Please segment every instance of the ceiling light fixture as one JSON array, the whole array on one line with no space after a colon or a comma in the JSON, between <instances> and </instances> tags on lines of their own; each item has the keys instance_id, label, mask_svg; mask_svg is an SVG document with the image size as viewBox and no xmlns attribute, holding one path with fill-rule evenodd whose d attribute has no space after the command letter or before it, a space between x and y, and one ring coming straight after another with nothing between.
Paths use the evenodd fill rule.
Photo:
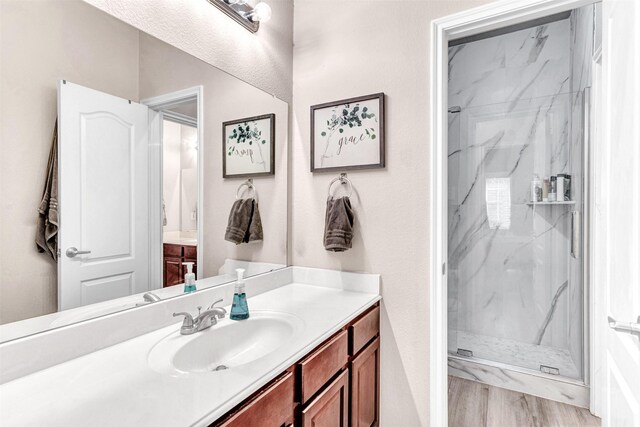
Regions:
<instances>
[{"instance_id":1,"label":"ceiling light fixture","mask_svg":"<svg viewBox=\"0 0 640 427\"><path fill-rule=\"evenodd\" d=\"M271 17L272 13L271 8L268 4L262 1L257 4L253 7L249 4L248 0L207 0L212 4L247 29L254 33L258 31L260 23L268 21Z\"/></svg>"}]
</instances>

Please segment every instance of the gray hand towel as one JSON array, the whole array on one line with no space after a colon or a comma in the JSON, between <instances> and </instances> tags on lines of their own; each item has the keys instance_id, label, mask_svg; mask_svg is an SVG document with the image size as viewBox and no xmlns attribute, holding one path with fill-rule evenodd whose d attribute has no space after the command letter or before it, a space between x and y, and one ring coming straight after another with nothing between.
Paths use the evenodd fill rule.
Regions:
<instances>
[{"instance_id":1,"label":"gray hand towel","mask_svg":"<svg viewBox=\"0 0 640 427\"><path fill-rule=\"evenodd\" d=\"M253 212L252 214L248 232L245 236L245 242L263 241L263 230L259 211L258 202L254 200L253 205Z\"/></svg>"},{"instance_id":2,"label":"gray hand towel","mask_svg":"<svg viewBox=\"0 0 640 427\"><path fill-rule=\"evenodd\" d=\"M354 216L350 201L348 197L343 197L336 199L328 198L325 219L324 246L326 250L336 252L346 251L352 247Z\"/></svg>"},{"instance_id":3,"label":"gray hand towel","mask_svg":"<svg viewBox=\"0 0 640 427\"><path fill-rule=\"evenodd\" d=\"M225 240L237 244L262 240L263 236L262 225L257 202L252 198L236 200L232 206L229 216L227 229L225 235Z\"/></svg>"},{"instance_id":4,"label":"gray hand towel","mask_svg":"<svg viewBox=\"0 0 640 427\"><path fill-rule=\"evenodd\" d=\"M42 253L46 252L53 260L57 262L57 237L59 224L58 219L58 164L57 141L57 120L56 120L53 133L47 168L46 180L40 204L38 208L38 215L35 241L38 252Z\"/></svg>"}]
</instances>

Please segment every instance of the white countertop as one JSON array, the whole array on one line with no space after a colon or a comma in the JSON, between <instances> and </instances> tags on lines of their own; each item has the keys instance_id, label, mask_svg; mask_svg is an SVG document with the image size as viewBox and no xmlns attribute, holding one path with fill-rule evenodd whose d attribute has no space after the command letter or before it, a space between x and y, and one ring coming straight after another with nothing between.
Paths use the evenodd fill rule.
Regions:
<instances>
[{"instance_id":1,"label":"white countertop","mask_svg":"<svg viewBox=\"0 0 640 427\"><path fill-rule=\"evenodd\" d=\"M240 368L217 372L198 373L179 377L158 373L148 366L148 356L151 348L163 338L179 329L179 322L172 325L0 385L0 425L13 426L137 426L141 425L166 426L207 426L271 380L381 298L375 293L356 292L340 289L303 284L295 282L247 299L251 311L266 310L284 312L301 318L304 323L301 331L277 350ZM219 325L233 320L226 318Z\"/></svg>"},{"instance_id":2,"label":"white countertop","mask_svg":"<svg viewBox=\"0 0 640 427\"><path fill-rule=\"evenodd\" d=\"M163 239L163 243L168 244L180 245L189 246L197 246L197 239L189 238L179 238L181 237L175 238L166 237Z\"/></svg>"}]
</instances>

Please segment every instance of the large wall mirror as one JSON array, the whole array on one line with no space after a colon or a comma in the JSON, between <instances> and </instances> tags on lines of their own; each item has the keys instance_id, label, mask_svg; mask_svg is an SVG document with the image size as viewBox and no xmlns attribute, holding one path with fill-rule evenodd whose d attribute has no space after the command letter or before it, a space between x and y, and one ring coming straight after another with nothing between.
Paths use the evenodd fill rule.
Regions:
<instances>
[{"instance_id":1,"label":"large wall mirror","mask_svg":"<svg viewBox=\"0 0 640 427\"><path fill-rule=\"evenodd\" d=\"M9 1L2 5L0 46L1 50L2 116L0 211L0 342L148 304L185 293L184 277L190 267L196 275L198 289L235 281L237 268L243 268L247 277L287 266L287 176L288 104L81 1L56 1L40 2Z\"/></svg>"}]
</instances>

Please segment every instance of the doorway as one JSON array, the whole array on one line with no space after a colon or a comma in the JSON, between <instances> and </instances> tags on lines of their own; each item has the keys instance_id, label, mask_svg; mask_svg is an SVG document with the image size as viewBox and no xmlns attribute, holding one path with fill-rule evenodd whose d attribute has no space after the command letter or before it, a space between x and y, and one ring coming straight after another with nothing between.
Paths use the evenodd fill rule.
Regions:
<instances>
[{"instance_id":1,"label":"doorway","mask_svg":"<svg viewBox=\"0 0 640 427\"><path fill-rule=\"evenodd\" d=\"M459 265L451 262L451 255L462 256L470 235L463 232L459 237L458 244L450 242L450 222L461 212L455 202L468 202L472 188L482 179L482 184L475 187L483 206L485 222L481 221L477 228L487 228L486 239L491 243L502 232L511 228L511 220L517 219L517 213L506 208L512 206L511 197L529 197L530 191L529 182L533 177L529 176L521 188L511 188L520 185L511 179L512 170L486 170L464 163L459 166L468 172L468 182L455 182L456 174L451 174L450 155L460 153L459 148L454 150L449 145L451 137L459 139L472 128L476 132L471 140L479 143L468 151L477 150L476 157L468 160L483 164L489 157L506 159L512 154L517 157L533 145L514 147L498 150L500 135L495 138L480 138L488 128L484 125L488 116L506 116L505 112L520 112L520 120L528 115L526 103L531 104L531 99L552 101L543 97L524 97L517 91L517 101L507 99L505 104L495 100L481 105L453 105L449 103L449 85L453 84L449 60L451 52L450 41L457 40L466 43L478 42L480 34L491 32L491 36L502 34L508 29L515 31L538 26L525 23L552 17L556 20L572 10L592 5L592 1L574 1L548 2L531 0L515 6L500 2L435 21L432 30L432 118L433 122L432 157L432 200L431 205L432 231L430 315L431 350L431 425L445 425L447 418L447 358L455 359L460 371L469 370L466 362L479 355L482 362L487 362L480 368L490 376L515 378L515 382L528 382L522 379L534 369L540 369L541 373L526 378L533 378L536 382L558 372L555 366L539 362L551 353L545 352L534 358L534 351L518 348L517 355L532 356L529 360L504 360L504 354L492 354L500 346L477 343L478 335L491 335L490 329L503 327L503 332L514 328L518 323L500 322L499 316L517 318L521 313L513 307L509 316L500 313L483 323L489 328L484 334L470 334L458 325L451 325L450 311L460 311L460 307L455 304L463 300L452 296L451 291L464 292L470 306L462 308L464 316L475 315L476 320L454 316L454 321L461 320L474 328L482 322L484 311L470 309L482 299L486 305L493 294L486 294L479 298L478 289L460 289L473 281L455 282L460 273ZM569 282L573 275L575 288L584 290L581 298L573 297L573 301L581 305L580 315L573 318L573 324L579 326L580 343L573 356L568 348L562 359L568 362L564 372L570 373L559 382L560 387L551 387L558 393L566 393L565 386L573 387L574 392L580 392L583 406L594 405L593 401L589 402L589 389L579 390L580 385L593 384L592 368L588 359L589 344L597 334L596 327L589 331L589 297L591 293L590 272L582 268L588 262L571 265L571 259L559 261L565 265L566 278L553 291L549 289L549 302L555 305L569 287ZM536 215L543 214L542 222L551 221L551 215L569 219L566 232L558 234L569 236L578 228L580 239L568 239L568 245L574 249L589 239L590 232L588 215L591 204L590 192L586 191L581 199L584 209L576 213L566 204L567 212L553 212L560 204L547 207L532 205L522 207L532 226L531 234L536 236ZM554 339L545 336L548 318L553 316L552 310L542 316L540 327L530 335L536 342L531 342L538 350L541 342ZM568 89L566 93L568 109L555 115L572 115L571 106L578 104L577 99L590 99L589 92L582 89L573 93ZM475 277L482 276L482 261L473 266L467 266L464 274ZM461 184L454 199L453 207L450 190L452 185ZM535 275L528 275L534 279L528 288L533 292L540 290L535 285ZM580 257L587 260L590 255L585 244ZM542 110L551 111L558 98L557 97ZM458 344L462 341L471 346L476 345L476 352ZM543 282L549 284L550 273L543 271ZM504 293L494 292L493 297L507 299ZM580 119L586 114L587 108L582 103ZM582 161L587 158L576 154L572 158ZM511 278L518 286L527 282ZM591 122L582 131L588 136ZM495 276L494 284L507 277ZM553 133L553 125L544 129ZM530 327L526 321L520 326ZM506 336L498 336L493 338L513 338ZM549 247L558 247L552 241ZM576 120L575 129L581 128ZM587 156L590 149L585 143ZM583 276L581 280L575 280L578 275ZM540 171L550 175L552 171ZM504 79L498 83L506 85Z\"/></svg>"},{"instance_id":2,"label":"doorway","mask_svg":"<svg viewBox=\"0 0 640 427\"><path fill-rule=\"evenodd\" d=\"M203 218L203 143L203 87L199 86L147 99L141 101L151 109L149 119L151 171L150 207L151 228L159 231L152 234L150 263L152 264L152 283L158 288L173 286L181 284L189 264L197 279L198 265L202 266L203 252L203 230L201 218Z\"/></svg>"}]
</instances>

